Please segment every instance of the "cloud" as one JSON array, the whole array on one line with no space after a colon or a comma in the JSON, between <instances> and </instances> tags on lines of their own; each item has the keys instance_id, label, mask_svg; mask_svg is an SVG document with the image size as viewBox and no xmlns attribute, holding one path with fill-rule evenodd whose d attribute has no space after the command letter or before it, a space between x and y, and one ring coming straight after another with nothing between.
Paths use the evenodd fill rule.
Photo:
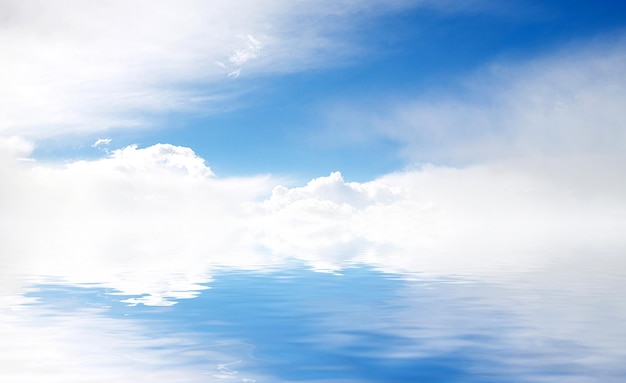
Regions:
<instances>
[{"instance_id":1,"label":"cloud","mask_svg":"<svg viewBox=\"0 0 626 383\"><path fill-rule=\"evenodd\" d=\"M96 147L107 146L111 143L112 139L108 138L98 138L92 145L92 147Z\"/></svg>"},{"instance_id":2,"label":"cloud","mask_svg":"<svg viewBox=\"0 0 626 383\"><path fill-rule=\"evenodd\" d=\"M603 45L570 52L567 61L564 53L510 68L501 67L496 71L509 80L505 85L479 81L476 89L484 89L484 97L464 97L402 104L389 115L386 134L404 140L410 156L420 156L420 136L429 141L438 134L451 136L435 145L439 158L472 158L461 165L419 165L363 183L346 182L339 172L315 179L300 187L276 186L283 182L271 177L217 178L208 165L189 148L163 144L142 148L131 146L114 150L99 160L69 162L63 165L18 160L29 156L33 145L20 138L1 139L0 149L3 186L0 190L2 264L8 265L4 274L54 275L69 283L98 282L119 292L128 303L164 304L196 294L210 279L213 266L259 269L295 259L319 270L337 270L356 263L366 263L390 271L408 273L463 274L492 277L531 270L561 257L624 253L626 245L622 236L626 226L626 189L621 122L617 107L624 99L621 62L623 55L616 45ZM14 278L3 287L14 292L20 285Z\"/></svg>"},{"instance_id":3,"label":"cloud","mask_svg":"<svg viewBox=\"0 0 626 383\"><path fill-rule=\"evenodd\" d=\"M253 177L245 179L216 179L213 173L191 149L163 144L141 149L135 146L115 150L100 160L78 161L60 165L6 161L1 168L3 180L9 183L1 191L0 205L4 213L1 219L2 254L0 264L11 265L2 271L10 277L21 275L43 275L56 276L69 283L100 283L122 294L134 296L132 303L138 301L165 304L172 298L192 297L210 278L207 274L208 266L259 260L260 255L251 254L246 259L245 242L240 228L244 219L244 202L254 201L267 187L268 177ZM15 290L20 281L13 281L11 289ZM232 251L245 258L231 257ZM24 144L14 141L15 148Z\"/></svg>"},{"instance_id":4,"label":"cloud","mask_svg":"<svg viewBox=\"0 0 626 383\"><path fill-rule=\"evenodd\" d=\"M6 0L0 6L2 25L0 29L0 81L3 85L0 91L0 134L26 136L34 140L70 133L98 132L116 128L140 128L155 124L155 115L173 112L219 110L239 92L223 81L245 72L249 75L300 71L335 64L356 51L348 35L334 32L355 29L361 19L411 6L410 2L356 1L295 2L280 0L260 2L248 0L238 2L183 0L175 4L165 1L109 1L106 7L96 1L61 0L56 2ZM331 18L336 22L319 22Z\"/></svg>"},{"instance_id":5,"label":"cloud","mask_svg":"<svg viewBox=\"0 0 626 383\"><path fill-rule=\"evenodd\" d=\"M357 107L352 111L345 107L331 111L335 122L348 130L342 138L347 141L356 135L373 140L384 138L398 141L409 164L407 169L366 183L345 183L337 173L315 180L304 187L292 189L277 188L262 208L257 226L264 244L275 251L287 254L297 254L322 268L337 269L354 262L378 264L387 269L479 274L532 268L566 254L621 253L626 245L619 234L626 226L626 178L624 174L626 139L621 105L626 104L626 53L624 37L613 36L604 40L574 45L545 57L514 64L494 64L465 80L461 91L435 96L431 93L412 99L379 104L384 107Z\"/></svg>"},{"instance_id":6,"label":"cloud","mask_svg":"<svg viewBox=\"0 0 626 383\"><path fill-rule=\"evenodd\" d=\"M379 101L377 106L340 107L331 111L333 126L345 126L345 131L333 132L333 142L341 141L391 139L398 143L408 163L407 169L364 184L338 186L354 190L375 187L393 187L395 197L385 202L367 199L365 194L351 197L351 201L367 201L356 207L307 186L308 191L276 192L272 199L267 219L285 227L284 235L265 235L264 240L268 246L293 254L307 253L330 268L363 261L388 269L481 274L485 272L531 269L561 256L600 253L623 254L625 244L618 233L626 228L625 128L622 107L626 102L626 50L624 36L611 36L603 40L576 44L545 57L514 64L501 62L491 65L466 79L454 92L421 94L410 100ZM335 221L319 217L336 215ZM290 226L286 222L305 223Z\"/></svg>"},{"instance_id":7,"label":"cloud","mask_svg":"<svg viewBox=\"0 0 626 383\"><path fill-rule=\"evenodd\" d=\"M116 170L132 174L151 174L158 171L173 172L179 172L190 177L198 178L202 178L214 176L210 168L206 166L203 159L198 157L190 148L181 147L168 144L156 144L144 149L138 149L136 145L132 145L122 149L114 150L110 157L100 162L104 168L113 168ZM74 167L79 167L85 164L85 162L78 162L71 165Z\"/></svg>"},{"instance_id":8,"label":"cloud","mask_svg":"<svg viewBox=\"0 0 626 383\"><path fill-rule=\"evenodd\" d=\"M276 186L283 182L271 177L219 178L192 149L163 143L144 148L134 145L113 150L101 159L57 164L29 160L34 143L16 136L0 136L0 299L14 308L25 301L24 294L35 275L69 285L94 284L105 287L127 304L170 305L180 299L193 298L211 282L214 268L264 269L296 260L318 270L338 270L358 263L400 274L462 275L515 286L517 274L531 273L531 286L538 282L570 283L584 301L569 313L591 318L594 305L582 289L604 289L623 280L626 222L626 190L622 107L625 103L623 43L617 42L559 54L525 64L495 66L467 81L470 97L456 96L406 102L374 117L378 122L367 135L391 137L405 144L405 154L411 161L436 160L453 165L419 165L363 183L347 182L339 172L314 179L302 186ZM227 62L238 49L245 70L268 70L253 66L274 50L276 41L257 37L264 48L256 51L236 36L264 36L256 31L233 34L232 44L218 45L216 60L165 54L155 45L122 45L127 50L112 58L99 51L123 41L121 36L136 28L142 42L167 41L172 49L185 42L176 28L156 30L149 20L134 24L135 2L118 30L108 29L121 6L105 12L102 23L85 24L80 12L91 14L94 3L77 3L77 10L57 15L68 28L40 13L31 31L53 24L52 35L43 38L59 41L58 51L48 53L31 35L8 50L28 58L5 61L14 71L24 62L34 62L38 54L45 65L26 66L23 73L6 81L11 91L0 91L8 106L2 116L4 134L25 133L37 138L59 134L56 126L70 126L68 130L98 129L118 123L142 124L125 112L164 104L175 108L186 95L162 82L165 73L179 73L182 82L203 72L184 68L212 67L203 79L223 76L226 68L215 69L215 61ZM0 347L4 374L14 381L34 381L45 374L47 381L83 381L86 373L115 370L121 375L104 377L108 381L157 379L195 381L189 370L181 371L154 346L181 348L181 338L148 341L140 324L104 318L93 312L80 312L79 318L5 312L0 312L0 333L10 347ZM582 339L580 327L545 326L545 310L537 309L543 315L526 319L569 339ZM610 272L614 279L593 284L556 276L564 270L580 277ZM47 68L62 56L85 53L64 69L76 75L55 77L64 66ZM597 337L595 333L581 343L615 346L614 336ZM148 63L144 78L128 63L145 58L163 63ZM417 310L394 317L395 330L414 320ZM112 33L70 33L76 22L86 32L96 27ZM161 4L146 15L168 14L168 8ZM234 358L217 356L216 371ZM202 47L192 37L188 54ZM2 32L5 39L13 33L10 25ZM600 260L598 254L612 257L610 264ZM423 333L415 333L414 339L423 340ZM94 39L93 46L78 42ZM132 48L144 52L135 58ZM42 113L30 113L40 105ZM187 13L193 26L194 13Z\"/></svg>"},{"instance_id":9,"label":"cloud","mask_svg":"<svg viewBox=\"0 0 626 383\"><path fill-rule=\"evenodd\" d=\"M253 59L258 56L263 46L261 42L252 36L248 34L245 38L246 46L244 49L239 49L232 54L229 58L229 62L235 65L240 66Z\"/></svg>"},{"instance_id":10,"label":"cloud","mask_svg":"<svg viewBox=\"0 0 626 383\"><path fill-rule=\"evenodd\" d=\"M31 153L34 147L32 142L29 141L17 136L5 137L0 136L0 155L3 161L2 162L3 165L7 163L16 159L23 159L28 157Z\"/></svg>"},{"instance_id":11,"label":"cloud","mask_svg":"<svg viewBox=\"0 0 626 383\"><path fill-rule=\"evenodd\" d=\"M192 149L165 144L142 148L134 145L114 150L100 160L70 162L62 166L17 160L28 156L32 145L18 138L2 140L2 176L7 182L0 192L2 212L2 263L10 265L4 273L57 275L69 283L98 282L121 293L125 302L166 305L178 299L192 297L211 279L211 269L218 265L249 269L262 268L296 259L318 270L337 270L356 263L402 273L463 274L493 278L535 269L562 258L592 256L596 253L619 254L626 250L623 233L626 228L626 186L623 169L618 137L604 142L608 149L575 145L537 155L527 149L502 157L489 152L465 166L422 165L362 183L346 182L338 171L298 187L275 186L281 181L268 177L219 179ZM528 106L527 113L511 113L506 127L515 127L518 136L523 138L526 115L546 117L534 123L560 133L566 129L550 125L564 122ZM588 121L571 129L590 135L597 127L585 117L588 106L583 102L567 120ZM578 88L588 101L604 97L594 84L609 82L600 78L589 88ZM615 135L619 125L600 127ZM20 283L14 280L5 288L14 291ZM554 137L548 134L535 136L551 142ZM609 55L604 68L615 69ZM582 60L580 74L586 73L588 63ZM507 148L512 143L502 139L499 144ZM441 107L442 120L450 111ZM509 101L507 105L529 105Z\"/></svg>"},{"instance_id":12,"label":"cloud","mask_svg":"<svg viewBox=\"0 0 626 383\"><path fill-rule=\"evenodd\" d=\"M461 169L427 166L417 170L395 173L364 184L346 183L336 174L316 180L305 187L293 189L277 188L261 208L256 224L262 243L276 253L287 254L309 261L316 268L339 269L354 263L374 264L391 271L444 273L479 275L524 271L549 262L555 257L568 254L574 255L582 251L619 253L625 246L620 233L626 226L626 203L619 192L607 194L601 192L578 194L559 179L540 177L524 168L480 166Z\"/></svg>"},{"instance_id":13,"label":"cloud","mask_svg":"<svg viewBox=\"0 0 626 383\"><path fill-rule=\"evenodd\" d=\"M578 42L546 56L516 63L501 61L485 66L446 91L426 90L407 99L376 100L376 104L353 107L343 105L330 112L333 125L345 126L343 139L347 141L386 139L396 142L403 148L402 155L411 162L433 162L457 165L519 159L523 160L562 157L597 160L606 159L623 161L626 138L621 108L626 98L626 38L623 33L591 41Z\"/></svg>"}]
</instances>

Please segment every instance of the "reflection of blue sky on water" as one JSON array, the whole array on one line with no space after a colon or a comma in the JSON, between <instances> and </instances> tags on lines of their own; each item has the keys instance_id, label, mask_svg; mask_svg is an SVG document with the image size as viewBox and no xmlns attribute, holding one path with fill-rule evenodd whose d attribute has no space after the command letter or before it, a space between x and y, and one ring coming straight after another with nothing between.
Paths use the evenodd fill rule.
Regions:
<instances>
[{"instance_id":1,"label":"reflection of blue sky on water","mask_svg":"<svg viewBox=\"0 0 626 383\"><path fill-rule=\"evenodd\" d=\"M626 3L622 1L331 0L93 1L0 1L0 382L28 383L280 381L381 382L623 382L626 338L626 178Z\"/></svg>"},{"instance_id":2,"label":"reflection of blue sky on water","mask_svg":"<svg viewBox=\"0 0 626 383\"><path fill-rule=\"evenodd\" d=\"M414 275L410 278L363 268L348 268L340 274L318 273L295 267L266 273L225 270L216 273L208 289L196 298L181 300L174 306L130 306L112 291L96 287L71 287L57 284L37 286L28 296L38 300L22 307L22 314L12 325L40 332L48 328L63 335L62 339L43 338L57 342L54 352L69 350L68 356L84 367L94 368L94 381L103 381L104 376L124 377L122 372L131 366L137 379L144 380L158 372L159 381L198 381L276 382L285 381L375 382L439 381L444 382L535 382L553 381L576 382L592 379L618 382L626 376L626 369L618 363L624 352L614 348L626 339L618 323L606 323L606 313L595 313L567 308L578 303L575 292L558 291L558 286L529 288L521 284L500 285L459 278L436 278ZM609 343L591 342L585 335L569 332L568 326L580 326L585 332L602 325L602 331L614 338ZM47 368L53 370L73 361L53 361ZM599 299L598 292L588 291L589 298ZM615 300L616 308L624 311L624 304ZM559 295L556 301L550 301L550 292ZM22 338L16 342L29 349ZM561 326L561 333L552 331ZM620 315L618 310L608 315Z\"/></svg>"}]
</instances>

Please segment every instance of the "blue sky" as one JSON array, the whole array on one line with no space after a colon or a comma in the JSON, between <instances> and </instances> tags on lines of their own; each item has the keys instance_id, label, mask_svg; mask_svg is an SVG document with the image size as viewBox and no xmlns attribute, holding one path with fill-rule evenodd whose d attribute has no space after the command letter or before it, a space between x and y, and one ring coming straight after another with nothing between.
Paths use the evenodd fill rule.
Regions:
<instances>
[{"instance_id":1,"label":"blue sky","mask_svg":"<svg viewBox=\"0 0 626 383\"><path fill-rule=\"evenodd\" d=\"M626 17L625 6L619 1L591 2L587 1L545 2L520 0L501 4L483 1L447 2L338 3L335 10L326 3L302 3L301 9L276 2L277 9L259 10L263 22L270 23L277 36L254 37L255 24L228 9L223 9L225 19L231 17L234 30L250 29L247 35L259 43L259 52L241 65L239 77L211 76L206 73L190 73L177 83L177 56L192 55L174 35L175 45L170 46L166 32L162 41L152 37L151 24L145 24L146 33L135 37L131 20L117 27L139 46L146 41L165 50L163 64L149 64L157 76L138 87L127 90L120 84L117 89L88 85L69 97L102 99L113 108L97 104L95 112L105 122L96 126L87 118L78 129L70 117L51 126L39 121L26 134L35 137L36 149L33 156L45 159L70 159L92 157L101 153L87 150L98 137L110 137L114 149L135 143L143 147L158 143L170 143L191 148L221 175L248 175L266 173L295 176L302 181L338 170L353 180L365 181L401 168L414 161L433 162L440 160L425 154L409 159L399 154L404 144L402 139L364 134L354 138L353 131L366 130L362 123L331 113L339 108L370 109L378 105L423 98L464 98L466 79L495 65L516 66L568 49L621 38ZM90 53L92 41L74 41L73 32L39 42L43 66L47 60L58 62L46 48L64 44L63 36L71 42L70 55L58 60L67 60L68 73L61 68L44 76L71 76L72 57L78 57L77 64L80 68L90 63L79 60L82 53ZM211 96L214 100L187 108L184 97L163 107L147 105L151 93L189 91L190 87L194 99ZM120 44L120 53L102 54L102 59L135 61L122 50L133 48L133 44ZM194 26L199 29L182 30L181 35L226 33L209 25ZM313 41L298 50L292 48L289 33L305 35ZM291 52L264 52L264 45L279 39ZM118 115L134 120L142 119L141 130L114 122ZM143 92L139 107L122 105L129 93ZM245 50L245 36L235 33L234 52ZM4 124L11 134L20 133L11 126L20 124L19 114ZM16 11L16 22L37 27L28 17ZM42 85L54 93L55 79L42 77ZM40 28L63 29L60 19L57 24L41 22ZM207 50L206 57L192 57L198 61L220 60ZM105 16L102 21L106 28L116 28L115 21ZM96 48L102 31L90 31ZM182 5L182 16L193 10L194 3ZM131 19L144 11L138 8L129 10ZM88 6L75 13L89 18ZM300 13L308 13L311 22L302 21ZM122 71L120 78L112 77L113 84L124 80ZM25 108L25 114L41 113ZM189 66L200 71L194 60ZM39 138L40 130L46 130L45 137ZM112 43L125 37L113 36ZM88 72L83 81L92 81Z\"/></svg>"}]
</instances>

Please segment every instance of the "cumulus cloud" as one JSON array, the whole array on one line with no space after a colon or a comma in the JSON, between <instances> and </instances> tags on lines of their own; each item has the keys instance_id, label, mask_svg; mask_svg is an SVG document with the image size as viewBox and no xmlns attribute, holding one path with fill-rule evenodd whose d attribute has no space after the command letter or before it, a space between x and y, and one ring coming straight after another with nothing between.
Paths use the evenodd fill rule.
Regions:
<instances>
[{"instance_id":1,"label":"cumulus cloud","mask_svg":"<svg viewBox=\"0 0 626 383\"><path fill-rule=\"evenodd\" d=\"M137 145L132 145L122 149L114 150L110 157L100 162L103 166L108 168L112 167L123 172L135 174L149 174L155 171L163 171L167 172L174 171L180 172L191 177L201 178L213 176L214 174L209 167L205 165L204 160L196 156L190 148L180 147L168 144L156 144L144 149L137 149ZM85 164L85 162L78 162L71 165L76 167Z\"/></svg>"},{"instance_id":2,"label":"cumulus cloud","mask_svg":"<svg viewBox=\"0 0 626 383\"><path fill-rule=\"evenodd\" d=\"M523 272L549 263L558 258L595 253L621 253L626 246L622 234L626 226L626 203L620 190L604 190L601 185L579 191L565 178L536 173L535 167L485 165L457 168L430 165L392 174L364 183L346 182L338 171L299 187L273 186L279 181L266 177L237 179L216 177L192 149L160 144L141 149L135 146L114 150L104 159L72 162L61 166L17 161L3 168L3 177L12 182L2 190L2 263L11 266L2 272L14 277L21 274L55 276L66 283L98 283L114 290L128 304L170 305L178 299L192 298L211 281L211 270L218 266L252 269L262 269L296 259L318 270L337 270L353 264L369 264L392 272L448 274L493 275ZM6 289L17 291L20 282L6 278ZM561 170L553 163L555 174Z\"/></svg>"},{"instance_id":3,"label":"cumulus cloud","mask_svg":"<svg viewBox=\"0 0 626 383\"><path fill-rule=\"evenodd\" d=\"M552 261L552 257L583 251L620 253L625 245L620 233L626 226L626 202L616 194L606 199L602 193L581 195L569 190L569 184L538 177L524 169L479 166L462 169L428 166L417 170L397 173L363 184L346 183L336 174L316 180L305 187L291 190L280 188L275 189L271 198L263 204L256 223L262 243L276 252L306 259L318 268L339 269L353 263L375 264L388 270L415 272L486 274L527 270Z\"/></svg>"},{"instance_id":4,"label":"cumulus cloud","mask_svg":"<svg viewBox=\"0 0 626 383\"><path fill-rule=\"evenodd\" d=\"M234 252L250 262L259 261L254 254L246 258L240 227L244 216L244 202L253 201L266 189L267 177L240 179L216 179L209 167L188 148L161 144L142 149L132 146L113 151L103 159L58 165L13 161L3 163L2 173L4 185L1 191L0 205L4 213L2 219L2 253L0 263L12 266L2 271L12 277L23 274L56 276L71 283L102 283L124 295L136 296L128 303L141 302L167 304L168 299L191 297L211 278L206 275L208 265L237 263L239 258L227 256Z\"/></svg>"}]
</instances>

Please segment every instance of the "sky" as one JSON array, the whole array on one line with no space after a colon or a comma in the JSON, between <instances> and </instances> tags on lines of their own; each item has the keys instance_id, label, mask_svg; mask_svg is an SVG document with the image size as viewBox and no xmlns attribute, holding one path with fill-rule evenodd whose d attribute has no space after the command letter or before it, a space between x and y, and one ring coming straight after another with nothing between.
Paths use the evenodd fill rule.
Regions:
<instances>
[{"instance_id":1,"label":"sky","mask_svg":"<svg viewBox=\"0 0 626 383\"><path fill-rule=\"evenodd\" d=\"M278 1L231 5L185 1L178 5L113 2L104 7L94 2L3 2L2 114L0 128L3 136L21 136L35 144L34 158L62 161L98 157L104 153L91 145L99 138L109 138L111 149L136 144L145 147L162 142L191 148L222 176L266 174L290 175L302 181L339 170L356 181L366 181L417 162L448 162L456 148L451 146L461 139L461 146L487 129L496 135L507 128L502 121L466 123L464 113L511 113L535 91L547 92L538 103L562 102L577 91L586 91L591 77L609 82L620 75L620 48L623 43L624 6L618 1L543 2L515 0L504 5L486 1L296 2ZM549 89L519 89L529 81L544 82ZM541 113L541 105L526 105L521 114ZM416 121L402 120L407 113L430 113ZM597 68L601 56L612 62L615 68ZM503 105L496 105L505 94L513 99ZM589 90L606 95L605 89ZM438 121L443 117L462 121ZM569 73L560 70L567 63Z\"/></svg>"},{"instance_id":2,"label":"sky","mask_svg":"<svg viewBox=\"0 0 626 383\"><path fill-rule=\"evenodd\" d=\"M620 1L420 1L183 1L175 3L155 1L0 1L0 167L1 249L6 289L19 289L8 274L50 274L78 283L95 281L124 292L143 291L151 304L166 304L171 299L194 294L213 264L255 268L295 258L318 270L337 270L351 263L365 263L388 270L489 274L550 264L595 254L624 254L626 219L626 132L622 108L626 103L626 6ZM153 275L168 275L166 286L155 283Z\"/></svg>"},{"instance_id":3,"label":"sky","mask_svg":"<svg viewBox=\"0 0 626 383\"><path fill-rule=\"evenodd\" d=\"M140 0L0 0L0 336L0 365L6 377L18 382L83 382L87 375L95 381L171 381L242 380L293 381L300 365L254 365L250 344L269 347L269 355L302 346L299 336L315 334L299 357L322 365L337 352L350 364L366 360L364 374L395 372L391 359L438 363L455 359L481 371L508 371L519 379L539 364L555 379L596 375L622 381L626 257L626 3L622 1L352 0L180 1ZM498 342L467 354L468 335L492 337L501 320ZM273 343L266 328L282 328L288 336ZM389 341L397 354L374 355ZM195 359L215 361L213 366L190 363ZM227 321L235 326L209 327Z\"/></svg>"}]
</instances>

